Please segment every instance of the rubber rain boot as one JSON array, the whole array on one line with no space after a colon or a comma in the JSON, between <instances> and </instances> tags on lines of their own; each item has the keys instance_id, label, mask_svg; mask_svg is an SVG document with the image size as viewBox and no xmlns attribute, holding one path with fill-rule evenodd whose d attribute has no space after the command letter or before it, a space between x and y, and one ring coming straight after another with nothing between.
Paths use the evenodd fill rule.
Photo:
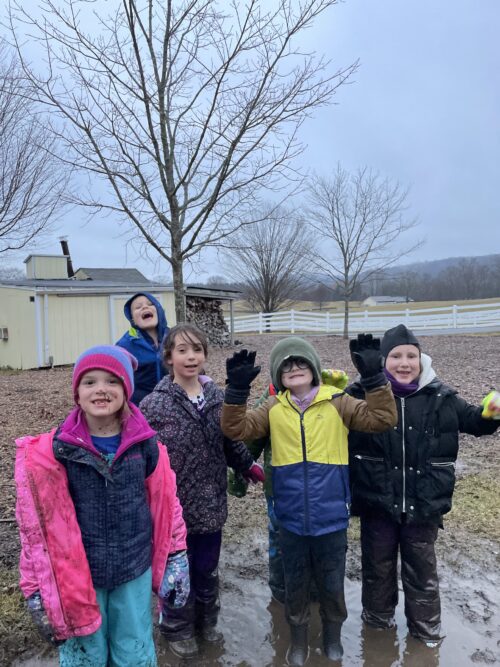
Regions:
<instances>
[{"instance_id":1,"label":"rubber rain boot","mask_svg":"<svg viewBox=\"0 0 500 667\"><path fill-rule=\"evenodd\" d=\"M295 626L290 624L290 631L291 639L289 647L287 651L286 658L287 664L291 667L302 667L306 662L309 656L308 633L308 624Z\"/></svg>"},{"instance_id":2,"label":"rubber rain boot","mask_svg":"<svg viewBox=\"0 0 500 667\"><path fill-rule=\"evenodd\" d=\"M343 655L343 647L341 643L341 633L342 623L330 622L323 621L323 649L325 656L334 661L337 661L341 659Z\"/></svg>"},{"instance_id":3,"label":"rubber rain boot","mask_svg":"<svg viewBox=\"0 0 500 667\"><path fill-rule=\"evenodd\" d=\"M168 642L170 650L178 657L183 658L187 658L192 657L198 654L198 644L194 636L187 639L175 641L170 641Z\"/></svg>"}]
</instances>

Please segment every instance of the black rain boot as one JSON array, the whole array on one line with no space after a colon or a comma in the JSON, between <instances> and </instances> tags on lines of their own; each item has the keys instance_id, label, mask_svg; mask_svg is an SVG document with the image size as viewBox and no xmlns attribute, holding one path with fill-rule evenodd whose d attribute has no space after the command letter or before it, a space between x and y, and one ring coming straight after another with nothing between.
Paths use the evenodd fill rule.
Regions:
<instances>
[{"instance_id":1,"label":"black rain boot","mask_svg":"<svg viewBox=\"0 0 500 667\"><path fill-rule=\"evenodd\" d=\"M194 636L190 638L181 640L173 641L168 642L170 649L175 656L182 658L189 658L197 655L198 651L198 645Z\"/></svg>"},{"instance_id":2,"label":"black rain boot","mask_svg":"<svg viewBox=\"0 0 500 667\"><path fill-rule=\"evenodd\" d=\"M289 647L287 651L286 658L287 664L291 667L302 667L307 660L309 655L308 636L308 624L298 625L299 626L290 625L290 631L291 639Z\"/></svg>"},{"instance_id":3,"label":"black rain boot","mask_svg":"<svg viewBox=\"0 0 500 667\"><path fill-rule=\"evenodd\" d=\"M341 633L342 623L323 621L323 648L325 656L334 661L342 659L343 654L343 647L341 643Z\"/></svg>"}]
</instances>

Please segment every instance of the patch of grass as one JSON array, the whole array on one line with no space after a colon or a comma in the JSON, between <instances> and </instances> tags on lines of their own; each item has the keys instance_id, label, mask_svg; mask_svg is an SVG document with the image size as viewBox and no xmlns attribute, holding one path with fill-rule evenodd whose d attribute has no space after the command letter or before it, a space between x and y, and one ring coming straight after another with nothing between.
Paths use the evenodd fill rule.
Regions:
<instances>
[{"instance_id":1,"label":"patch of grass","mask_svg":"<svg viewBox=\"0 0 500 667\"><path fill-rule=\"evenodd\" d=\"M0 634L2 638L0 644L0 665L11 664L10 660L28 649L33 649L43 644L32 623L19 587L19 573L17 569L0 568L0 585Z\"/></svg>"},{"instance_id":2,"label":"patch of grass","mask_svg":"<svg viewBox=\"0 0 500 667\"><path fill-rule=\"evenodd\" d=\"M500 494L500 481L480 474L463 476L457 480L453 501L453 507L451 511L446 517L446 521L454 528L466 531L476 535L500 541L500 505L498 501Z\"/></svg>"}]
</instances>

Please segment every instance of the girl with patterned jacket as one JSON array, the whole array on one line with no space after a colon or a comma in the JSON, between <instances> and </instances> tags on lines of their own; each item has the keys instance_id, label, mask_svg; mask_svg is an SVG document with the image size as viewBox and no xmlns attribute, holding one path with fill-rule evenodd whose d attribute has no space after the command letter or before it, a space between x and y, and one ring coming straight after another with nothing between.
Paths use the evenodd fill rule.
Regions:
<instances>
[{"instance_id":1,"label":"girl with patterned jacket","mask_svg":"<svg viewBox=\"0 0 500 667\"><path fill-rule=\"evenodd\" d=\"M201 331L189 324L180 324L171 329L164 343L164 361L170 372L141 403L140 408L167 448L172 466L176 474L178 494L182 505L187 529L188 558L190 563L191 591L187 604L181 609L174 609L167 599L164 604L161 632L168 640L172 652L181 657L194 656L198 651L196 634L206 641L213 642L220 640L222 635L215 629L219 610L219 590L218 567L221 544L222 529L227 517L227 469L228 465L255 482L264 480L263 470L254 460L243 442L236 442L224 437L219 423L224 393L203 372L208 352L207 339Z\"/></svg>"},{"instance_id":2,"label":"girl with patterned jacket","mask_svg":"<svg viewBox=\"0 0 500 667\"><path fill-rule=\"evenodd\" d=\"M34 621L43 637L59 647L61 667L155 667L157 663L152 633L151 590L181 607L189 595L189 576L186 552L186 530L176 492L176 481L166 451L141 413L129 400L134 388L133 372L136 360L119 346L98 346L83 352L74 365L72 386L76 406L60 426L49 433L17 440L15 479L17 488L16 514L21 536L20 583Z\"/></svg>"}]
</instances>

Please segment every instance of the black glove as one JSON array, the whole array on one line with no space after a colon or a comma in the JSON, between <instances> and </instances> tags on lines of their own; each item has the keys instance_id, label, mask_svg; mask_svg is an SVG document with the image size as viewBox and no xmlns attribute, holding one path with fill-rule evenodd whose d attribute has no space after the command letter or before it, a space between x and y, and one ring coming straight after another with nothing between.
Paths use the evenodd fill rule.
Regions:
<instances>
[{"instance_id":1,"label":"black glove","mask_svg":"<svg viewBox=\"0 0 500 667\"><path fill-rule=\"evenodd\" d=\"M40 592L37 591L27 598L27 606L33 621L36 626L39 633L42 638L54 646L59 646L64 643L64 640L57 640L54 636L54 630L50 624L42 602Z\"/></svg>"},{"instance_id":2,"label":"black glove","mask_svg":"<svg viewBox=\"0 0 500 667\"><path fill-rule=\"evenodd\" d=\"M248 398L250 391L250 384L260 372L260 366L255 366L256 351L250 352L243 348L241 351L234 353L232 357L226 360L226 370L227 374L225 398L225 403L236 405L241 405L245 403Z\"/></svg>"},{"instance_id":3,"label":"black glove","mask_svg":"<svg viewBox=\"0 0 500 667\"><path fill-rule=\"evenodd\" d=\"M384 385L388 382L383 372L384 364L383 356L380 351L380 339L373 338L371 334L358 334L357 339L350 340L349 346L352 360L360 375L360 382L364 389L368 391Z\"/></svg>"}]
</instances>

